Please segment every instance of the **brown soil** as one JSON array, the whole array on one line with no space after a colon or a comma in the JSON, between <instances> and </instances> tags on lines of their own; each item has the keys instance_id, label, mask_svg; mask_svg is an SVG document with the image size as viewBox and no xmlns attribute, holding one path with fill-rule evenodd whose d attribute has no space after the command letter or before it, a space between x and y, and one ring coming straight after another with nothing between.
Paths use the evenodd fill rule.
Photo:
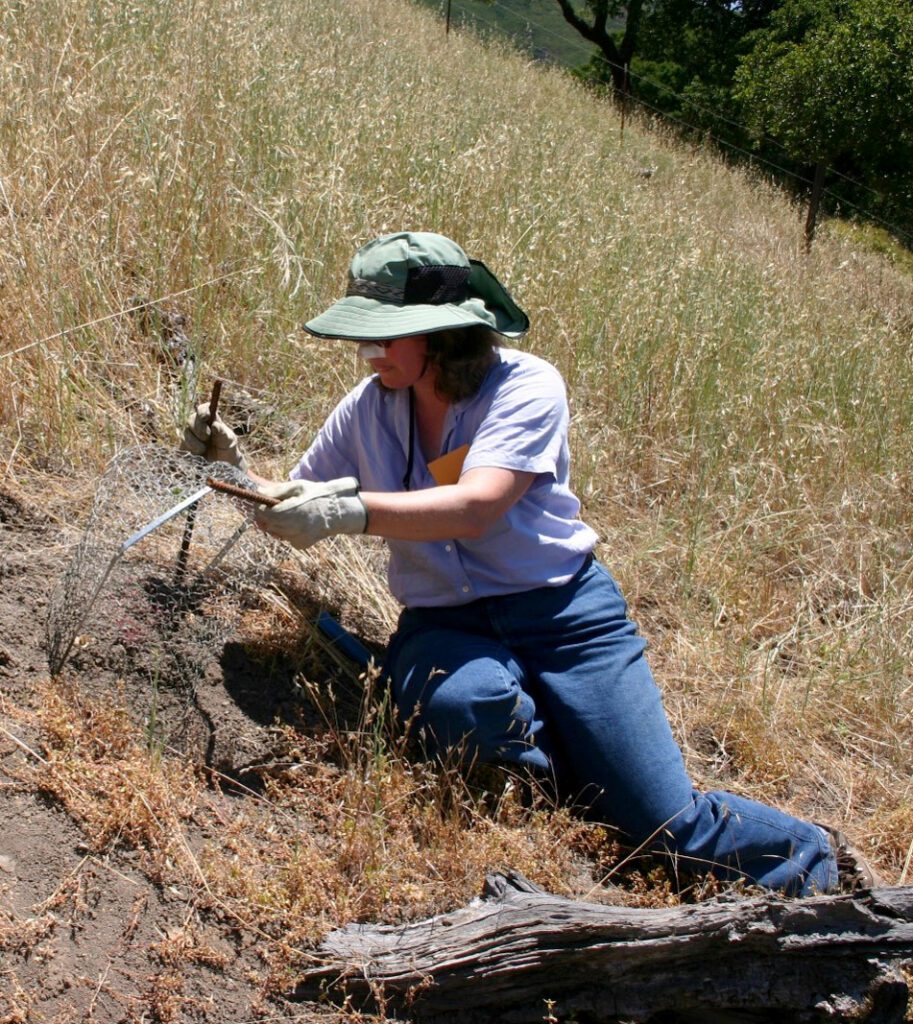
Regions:
<instances>
[{"instance_id":1,"label":"brown soil","mask_svg":"<svg viewBox=\"0 0 913 1024\"><path fill-rule=\"evenodd\" d=\"M307 1020L311 1011L268 993L263 982L266 969L254 945L229 924L199 910L190 893L156 882L145 870L139 852L117 845L100 854L60 804L21 781L41 756L41 737L30 713L37 710L49 680L45 622L51 589L68 564L73 535L14 496L0 491L0 822L0 1022L216 1021L221 1022ZM295 687L293 667L274 654L260 662L240 642L194 638L191 631L175 638L171 656L195 660L198 678L169 689L169 666L156 665L155 681L142 661L143 646L97 644L76 650L65 668L80 693L123 702L166 749L177 746L227 779L247 779L249 767L272 757L278 720L301 725L311 711ZM244 789L213 786L211 800L229 802L243 798ZM194 954L176 958L174 946L191 938Z\"/></svg>"}]
</instances>

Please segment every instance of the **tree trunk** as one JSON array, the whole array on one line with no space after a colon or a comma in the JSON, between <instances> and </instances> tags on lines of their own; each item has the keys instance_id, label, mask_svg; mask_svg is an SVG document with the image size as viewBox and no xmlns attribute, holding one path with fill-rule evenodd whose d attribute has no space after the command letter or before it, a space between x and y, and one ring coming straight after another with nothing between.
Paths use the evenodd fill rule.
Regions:
<instances>
[{"instance_id":1,"label":"tree trunk","mask_svg":"<svg viewBox=\"0 0 913 1024\"><path fill-rule=\"evenodd\" d=\"M620 102L630 88L627 71L636 48L644 0L632 0L627 5L624 33L618 46L608 30L609 4L603 0L592 5L593 19L592 25L580 17L571 0L556 0L566 21L582 36L600 49L608 65L612 78L615 99Z\"/></svg>"},{"instance_id":2,"label":"tree trunk","mask_svg":"<svg viewBox=\"0 0 913 1024\"><path fill-rule=\"evenodd\" d=\"M454 912L403 926L352 925L329 936L317 952L323 963L304 973L292 997L303 1000L325 996L407 1014L410 1020L471 1024L493 1021L520 1024L572 1018L594 1022L699 1021L703 1024L753 1021L902 1023L908 1002L908 987L899 967L913 960L913 887L793 900L771 896L746 899L727 898L667 909L632 909L579 902L544 893L516 873L488 877L484 898Z\"/></svg>"}]
</instances>

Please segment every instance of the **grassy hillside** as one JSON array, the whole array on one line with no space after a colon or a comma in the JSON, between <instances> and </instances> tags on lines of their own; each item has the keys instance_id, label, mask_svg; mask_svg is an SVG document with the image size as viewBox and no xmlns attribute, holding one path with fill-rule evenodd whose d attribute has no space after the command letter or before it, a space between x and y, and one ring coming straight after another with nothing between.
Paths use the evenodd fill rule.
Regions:
<instances>
[{"instance_id":1,"label":"grassy hillside","mask_svg":"<svg viewBox=\"0 0 913 1024\"><path fill-rule=\"evenodd\" d=\"M574 67L585 64L595 52L595 47L582 38L564 19L556 3L551 0L451 0L451 28L466 27L482 35L502 37L524 53L568 67ZM419 0L417 1L445 18L447 5L446 0Z\"/></svg>"},{"instance_id":2,"label":"grassy hillside","mask_svg":"<svg viewBox=\"0 0 913 1024\"><path fill-rule=\"evenodd\" d=\"M130 4L108 0L39 0L0 7L0 480L23 501L52 512L63 533L84 515L97 475L112 456L140 440L173 445L190 400L217 376L264 411L244 444L259 471L286 471L335 402L362 374L348 348L303 336L299 322L340 295L352 250L382 232L408 227L449 233L506 280L534 323L523 346L553 361L567 378L573 413L574 484L644 632L677 734L699 785L733 789L847 828L892 880L909 879L913 817L913 589L913 285L910 278L824 225L811 257L801 255L801 214L772 189L628 120L623 136L615 112L560 74L461 32L445 38L439 17L403 0L223 0ZM161 843L153 859L162 878L186 865L188 884L246 912L253 928L310 938L341 920L442 909L475 892L483 865L513 859L548 887L568 886L574 868L558 845L566 825L524 819L452 816L435 831L436 786L378 747L356 755L357 737L331 770L306 746L322 795L314 820L359 800L373 828L347 862L287 846L261 810L263 861L257 861L256 830L236 827L230 852L184 861ZM66 693L52 702L44 742L67 757L43 784L91 831L94 817L73 795L94 717ZM158 807L170 791L196 792L148 751ZM146 844L154 823L127 827L139 804L123 804L112 839ZM276 799L282 814L303 813L310 793L299 776ZM341 565L330 578L357 612L368 600ZM92 745L92 777L112 769L117 743ZM181 377L174 359L180 347L194 357L198 378ZM181 828L179 819L160 815L155 826ZM307 893L304 911L283 886Z\"/></svg>"}]
</instances>

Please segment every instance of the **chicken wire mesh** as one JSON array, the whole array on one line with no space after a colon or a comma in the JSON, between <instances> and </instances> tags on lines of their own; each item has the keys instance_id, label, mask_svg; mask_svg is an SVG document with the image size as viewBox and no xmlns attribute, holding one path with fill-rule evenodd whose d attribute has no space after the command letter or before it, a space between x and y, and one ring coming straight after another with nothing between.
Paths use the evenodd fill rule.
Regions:
<instances>
[{"instance_id":1,"label":"chicken wire mesh","mask_svg":"<svg viewBox=\"0 0 913 1024\"><path fill-rule=\"evenodd\" d=\"M222 672L227 641L236 634L242 617L268 601L294 619L300 610L291 607L286 582L293 577L314 605L311 628L329 607L366 640L382 646L395 622L396 609L384 585L385 549L368 538L335 538L300 553L263 533L253 524L254 503L213 491L146 533L143 529L205 487L207 478L255 490L247 475L224 463L214 463L161 446L137 446L120 452L99 479L88 520L68 566L51 596L47 621L48 662L54 675L66 668L138 690L147 717L169 725L161 741L187 749L215 731L197 696L202 680Z\"/></svg>"},{"instance_id":2,"label":"chicken wire mesh","mask_svg":"<svg viewBox=\"0 0 913 1024\"><path fill-rule=\"evenodd\" d=\"M254 581L276 562L276 544L260 531L250 529L253 505L211 493L139 539L141 529L204 487L208 476L239 486L252 486L246 476L224 463L209 463L187 454L147 445L125 449L112 461L98 483L89 520L49 606L48 625L49 662L52 672L59 672L76 645L83 646L105 625L121 632L124 638L140 643L149 627L160 627L198 603L204 591L215 591L237 580ZM143 609L137 608L138 593L143 594Z\"/></svg>"}]
</instances>

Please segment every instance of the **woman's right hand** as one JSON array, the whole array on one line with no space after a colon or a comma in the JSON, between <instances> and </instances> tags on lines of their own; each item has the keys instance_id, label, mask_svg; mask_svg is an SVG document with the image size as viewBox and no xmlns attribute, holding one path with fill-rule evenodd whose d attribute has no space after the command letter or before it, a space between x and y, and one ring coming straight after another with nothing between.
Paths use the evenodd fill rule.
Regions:
<instances>
[{"instance_id":1,"label":"woman's right hand","mask_svg":"<svg viewBox=\"0 0 913 1024\"><path fill-rule=\"evenodd\" d=\"M245 472L248 468L247 461L240 447L237 436L231 428L217 416L211 422L209 402L198 405L187 421L180 447L185 451L204 458L208 461L223 461Z\"/></svg>"}]
</instances>

